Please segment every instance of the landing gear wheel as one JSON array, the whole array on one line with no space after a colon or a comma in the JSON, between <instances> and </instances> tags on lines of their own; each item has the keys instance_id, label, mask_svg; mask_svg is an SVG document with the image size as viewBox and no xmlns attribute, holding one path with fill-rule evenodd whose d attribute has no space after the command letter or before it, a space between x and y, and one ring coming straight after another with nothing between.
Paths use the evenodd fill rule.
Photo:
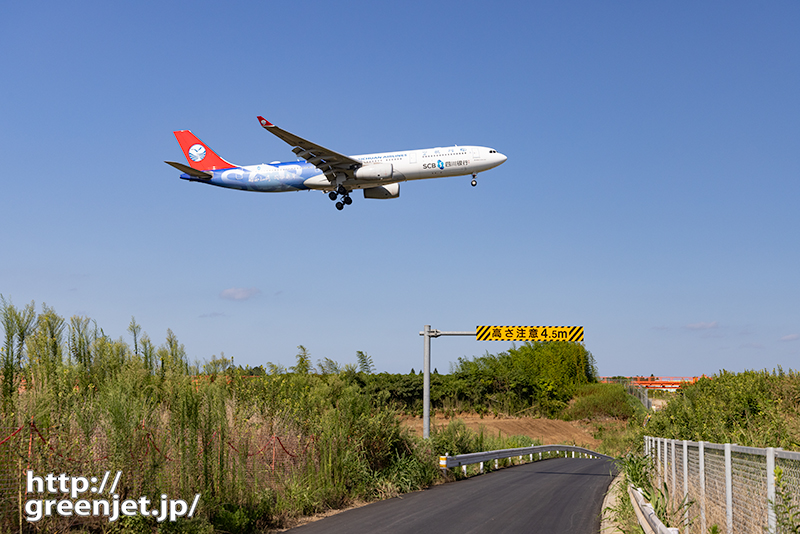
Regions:
<instances>
[{"instance_id":1,"label":"landing gear wheel","mask_svg":"<svg viewBox=\"0 0 800 534\"><path fill-rule=\"evenodd\" d=\"M471 184L474 188L477 184L477 180L474 179L471 182Z\"/></svg>"},{"instance_id":2,"label":"landing gear wheel","mask_svg":"<svg viewBox=\"0 0 800 534\"><path fill-rule=\"evenodd\" d=\"M341 202L336 202L335 207L336 205L337 210L343 210L344 204Z\"/></svg>"},{"instance_id":3,"label":"landing gear wheel","mask_svg":"<svg viewBox=\"0 0 800 534\"><path fill-rule=\"evenodd\" d=\"M346 205L348 205L352 204L353 201L349 195L348 195L344 197L343 200Z\"/></svg>"},{"instance_id":4,"label":"landing gear wheel","mask_svg":"<svg viewBox=\"0 0 800 534\"><path fill-rule=\"evenodd\" d=\"M341 195L343 195L347 194L347 190L346 189L343 185L339 185L336 190L337 193Z\"/></svg>"},{"instance_id":5,"label":"landing gear wheel","mask_svg":"<svg viewBox=\"0 0 800 534\"><path fill-rule=\"evenodd\" d=\"M337 194L335 191L331 191L328 195L330 199L330 200L334 201L336 200L338 195Z\"/></svg>"}]
</instances>

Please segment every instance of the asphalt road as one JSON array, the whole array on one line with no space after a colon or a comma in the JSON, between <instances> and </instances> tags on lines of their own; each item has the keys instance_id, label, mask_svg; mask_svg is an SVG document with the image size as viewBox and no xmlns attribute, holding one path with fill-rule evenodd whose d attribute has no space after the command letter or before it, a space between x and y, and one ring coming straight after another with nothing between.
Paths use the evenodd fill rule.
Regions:
<instances>
[{"instance_id":1,"label":"asphalt road","mask_svg":"<svg viewBox=\"0 0 800 534\"><path fill-rule=\"evenodd\" d=\"M600 517L603 498L616 470L610 460L566 459L551 459L505 469L390 499L347 511L291 530L295 534L361 534L381 532L418 534L427 532L446 533L491 533L598 534L600 530Z\"/></svg>"}]
</instances>

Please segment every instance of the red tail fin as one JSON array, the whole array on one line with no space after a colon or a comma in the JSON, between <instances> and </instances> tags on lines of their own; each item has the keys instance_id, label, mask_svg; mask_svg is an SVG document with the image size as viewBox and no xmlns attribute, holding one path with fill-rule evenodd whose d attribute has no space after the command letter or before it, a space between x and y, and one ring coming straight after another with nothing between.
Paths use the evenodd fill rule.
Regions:
<instances>
[{"instance_id":1,"label":"red tail fin","mask_svg":"<svg viewBox=\"0 0 800 534\"><path fill-rule=\"evenodd\" d=\"M174 134L181 147L188 162L191 167L198 170L215 170L233 168L237 167L219 156L204 143L188 130L175 131Z\"/></svg>"}]
</instances>

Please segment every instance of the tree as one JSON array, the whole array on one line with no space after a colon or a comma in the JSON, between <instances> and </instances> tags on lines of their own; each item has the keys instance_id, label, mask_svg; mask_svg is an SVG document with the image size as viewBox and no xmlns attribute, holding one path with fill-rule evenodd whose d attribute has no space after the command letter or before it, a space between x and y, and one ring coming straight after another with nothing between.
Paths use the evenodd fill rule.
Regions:
<instances>
[{"instance_id":1,"label":"tree","mask_svg":"<svg viewBox=\"0 0 800 534\"><path fill-rule=\"evenodd\" d=\"M138 340L141 332L141 326L136 322L134 317L132 315L131 321L128 328L128 332L132 334L133 340L134 350L134 354L138 356L139 354Z\"/></svg>"},{"instance_id":2,"label":"tree","mask_svg":"<svg viewBox=\"0 0 800 534\"><path fill-rule=\"evenodd\" d=\"M313 367L311 363L310 355L307 349L302 345L298 345L298 353L296 357L297 364L289 369L289 370L298 374L308 374L313 371Z\"/></svg>"},{"instance_id":3,"label":"tree","mask_svg":"<svg viewBox=\"0 0 800 534\"><path fill-rule=\"evenodd\" d=\"M16 367L15 349L16 323L17 311L11 302L6 301L4 297L0 294L0 322L3 326L5 337L4 344L2 348L2 362L3 386L2 391L4 412L10 407L14 389L14 382Z\"/></svg>"},{"instance_id":4,"label":"tree","mask_svg":"<svg viewBox=\"0 0 800 534\"><path fill-rule=\"evenodd\" d=\"M267 362L267 372L271 375L277 375L284 374L286 371L285 367L279 364L275 364L271 362Z\"/></svg>"},{"instance_id":5,"label":"tree","mask_svg":"<svg viewBox=\"0 0 800 534\"><path fill-rule=\"evenodd\" d=\"M342 370L340 365L336 362L326 357L322 360L318 360L318 369L321 374L339 374Z\"/></svg>"},{"instance_id":6,"label":"tree","mask_svg":"<svg viewBox=\"0 0 800 534\"><path fill-rule=\"evenodd\" d=\"M141 337L142 355L144 366L149 372L151 374L155 374L156 368L156 350L148 335L146 333Z\"/></svg>"},{"instance_id":7,"label":"tree","mask_svg":"<svg viewBox=\"0 0 800 534\"><path fill-rule=\"evenodd\" d=\"M43 303L43 311L38 317L29 337L28 347L30 364L40 364L49 376L63 364L62 355L62 339L65 322L63 318L57 315L53 309Z\"/></svg>"},{"instance_id":8,"label":"tree","mask_svg":"<svg viewBox=\"0 0 800 534\"><path fill-rule=\"evenodd\" d=\"M16 351L16 360L17 368L21 367L26 338L33 331L34 325L34 320L36 319L35 306L33 301L23 309L16 312L16 329L17 343L18 347Z\"/></svg>"},{"instance_id":9,"label":"tree","mask_svg":"<svg viewBox=\"0 0 800 534\"><path fill-rule=\"evenodd\" d=\"M184 345L179 343L176 335L168 327L164 351L158 350L162 355L162 377L164 373L165 366L178 374L186 374L188 371L188 361L186 355Z\"/></svg>"},{"instance_id":10,"label":"tree","mask_svg":"<svg viewBox=\"0 0 800 534\"><path fill-rule=\"evenodd\" d=\"M356 353L359 365L359 372L367 374L371 374L375 371L372 357L368 356L365 352L359 351Z\"/></svg>"},{"instance_id":11,"label":"tree","mask_svg":"<svg viewBox=\"0 0 800 534\"><path fill-rule=\"evenodd\" d=\"M70 321L68 339L68 348L70 356L73 362L79 366L83 367L83 371L89 371L92 362L91 347L91 342L89 330L90 319L78 316L71 316Z\"/></svg>"},{"instance_id":12,"label":"tree","mask_svg":"<svg viewBox=\"0 0 800 534\"><path fill-rule=\"evenodd\" d=\"M219 358L212 355L211 361L204 364L203 369L204 374L212 376L225 373L232 365L232 361L226 358L222 351Z\"/></svg>"}]
</instances>

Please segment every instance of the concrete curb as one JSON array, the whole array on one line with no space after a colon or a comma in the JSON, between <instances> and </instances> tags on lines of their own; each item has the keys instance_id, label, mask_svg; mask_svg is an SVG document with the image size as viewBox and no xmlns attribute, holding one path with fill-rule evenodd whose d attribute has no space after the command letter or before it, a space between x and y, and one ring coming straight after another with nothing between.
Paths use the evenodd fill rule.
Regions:
<instances>
[{"instance_id":1,"label":"concrete curb","mask_svg":"<svg viewBox=\"0 0 800 534\"><path fill-rule=\"evenodd\" d=\"M601 523L600 534L612 534L617 532L614 521L611 513L606 512L607 509L616 508L618 499L618 494L615 488L618 484L621 484L624 478L623 474L618 474L612 481L609 486L609 488L604 497L601 510Z\"/></svg>"}]
</instances>

